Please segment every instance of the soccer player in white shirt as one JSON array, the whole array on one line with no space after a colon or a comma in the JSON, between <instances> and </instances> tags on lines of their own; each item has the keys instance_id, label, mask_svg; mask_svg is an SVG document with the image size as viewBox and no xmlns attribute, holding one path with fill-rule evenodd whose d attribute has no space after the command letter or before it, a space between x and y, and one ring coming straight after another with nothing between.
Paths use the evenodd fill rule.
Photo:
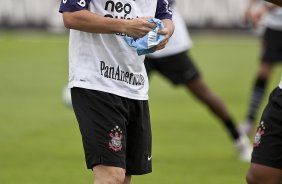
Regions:
<instances>
[{"instance_id":1,"label":"soccer player in white shirt","mask_svg":"<svg viewBox=\"0 0 282 184\"><path fill-rule=\"evenodd\" d=\"M152 154L151 149L151 133L148 103L148 81L144 64L144 56L138 56L135 49L128 46L122 38L126 35L136 38L144 37L156 25L147 21L150 16L162 20L165 28L158 31L166 38L154 49L158 50L164 48L174 29L171 19L172 13L169 8L168 0L152 0L148 1L140 0L62 0L60 8L66 28L70 28L69 55L69 86L71 90L73 108L75 112L79 125L82 137L86 161L88 169L94 169L94 184L130 184L131 175L151 173Z\"/></svg>"},{"instance_id":2,"label":"soccer player in white shirt","mask_svg":"<svg viewBox=\"0 0 282 184\"><path fill-rule=\"evenodd\" d=\"M204 105L221 121L227 132L230 136L240 160L245 161L250 161L251 155L251 146L247 137L239 132L235 122L231 116L231 115L224 103L217 95L210 90L192 59L188 51L192 48L192 41L191 39L185 23L182 17L177 10L177 4L174 5L172 5L173 15L173 20L175 27L175 31L166 47L159 51L147 55L145 61L146 70L148 75L154 72L158 72L159 73L175 85L180 85L186 88Z\"/></svg>"}]
</instances>

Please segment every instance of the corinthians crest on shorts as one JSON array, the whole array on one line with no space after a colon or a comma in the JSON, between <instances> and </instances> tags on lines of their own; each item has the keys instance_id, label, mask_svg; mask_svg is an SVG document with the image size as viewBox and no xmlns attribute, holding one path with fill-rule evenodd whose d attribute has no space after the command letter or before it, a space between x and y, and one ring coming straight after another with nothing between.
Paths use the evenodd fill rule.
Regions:
<instances>
[{"instance_id":1,"label":"corinthians crest on shorts","mask_svg":"<svg viewBox=\"0 0 282 184\"><path fill-rule=\"evenodd\" d=\"M122 133L123 133L119 127L117 125L115 128L110 131L109 135L111 138L110 142L109 143L109 148L116 152L121 150L123 146L122 145L122 139L123 137Z\"/></svg>"},{"instance_id":2,"label":"corinthians crest on shorts","mask_svg":"<svg viewBox=\"0 0 282 184\"><path fill-rule=\"evenodd\" d=\"M262 135L263 135L266 128L263 121L262 121L259 126L255 135L254 142L253 146L255 147L259 146L259 145L261 142Z\"/></svg>"}]
</instances>

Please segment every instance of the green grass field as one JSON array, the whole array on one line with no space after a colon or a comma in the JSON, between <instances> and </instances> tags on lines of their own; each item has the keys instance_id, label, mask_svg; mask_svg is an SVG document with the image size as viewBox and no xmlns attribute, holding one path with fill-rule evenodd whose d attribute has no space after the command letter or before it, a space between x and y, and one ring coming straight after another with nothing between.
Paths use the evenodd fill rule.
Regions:
<instances>
[{"instance_id":1,"label":"green grass field","mask_svg":"<svg viewBox=\"0 0 282 184\"><path fill-rule=\"evenodd\" d=\"M81 140L76 120L72 111L63 105L61 97L61 91L67 80L67 47L68 42L67 35L51 35L43 33L8 33L0 32L0 39L0 169L0 184L7 184L86 184L92 182L92 172L85 169L85 164ZM210 112L180 86L176 88L157 74L152 76L150 92L150 104L153 134L153 173L145 176L133 177L133 184L240 184L244 183L244 177L249 164L238 161L233 145L217 119L209 113ZM192 35L195 45L191 52L208 84L225 102L236 120L241 121L245 114L247 102L254 75L257 69L259 49L258 38L238 35ZM275 70L269 85L268 92L278 84L282 71L279 66Z\"/></svg>"}]
</instances>

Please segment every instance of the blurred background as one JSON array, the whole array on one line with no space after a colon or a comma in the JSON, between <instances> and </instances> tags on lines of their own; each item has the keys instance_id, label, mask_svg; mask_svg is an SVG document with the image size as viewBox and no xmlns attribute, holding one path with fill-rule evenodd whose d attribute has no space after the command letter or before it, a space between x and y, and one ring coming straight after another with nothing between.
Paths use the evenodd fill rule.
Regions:
<instances>
[{"instance_id":1,"label":"blurred background","mask_svg":"<svg viewBox=\"0 0 282 184\"><path fill-rule=\"evenodd\" d=\"M86 169L79 130L73 111L64 104L62 98L62 91L67 82L68 74L68 31L63 26L61 15L58 12L60 1L56 0L41 1L35 0L0 0L0 130L0 184L43 184L92 183L92 172ZM240 162L228 137L217 119L182 87L176 88L156 73L152 77L152 81L150 85L150 104L153 135L153 173L145 176L132 178L134 184L184 184L188 183L201 184L238 184L243 183L249 163ZM253 79L258 66L260 49L259 29L254 29L245 24L242 18L246 5L246 0L177 0L178 7L188 26L194 43L191 53L210 88L218 94L224 101L236 120L240 122L244 118ZM268 89L268 94L280 81L281 68L275 68ZM263 107L267 99L265 98Z\"/></svg>"}]
</instances>

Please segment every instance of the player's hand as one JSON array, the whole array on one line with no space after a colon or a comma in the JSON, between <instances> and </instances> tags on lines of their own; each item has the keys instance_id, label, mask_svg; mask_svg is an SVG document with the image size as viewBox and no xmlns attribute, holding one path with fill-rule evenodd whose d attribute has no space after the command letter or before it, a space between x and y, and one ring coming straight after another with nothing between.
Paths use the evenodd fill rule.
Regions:
<instances>
[{"instance_id":1,"label":"player's hand","mask_svg":"<svg viewBox=\"0 0 282 184\"><path fill-rule=\"evenodd\" d=\"M264 6L260 8L255 10L255 11L250 9L252 8L247 8L247 10L245 12L245 17L244 15L245 21L246 23L256 27L257 26L259 25L262 19L265 15L267 12L268 11L266 7L265 8Z\"/></svg>"},{"instance_id":2,"label":"player's hand","mask_svg":"<svg viewBox=\"0 0 282 184\"><path fill-rule=\"evenodd\" d=\"M128 23L125 32L128 36L135 38L140 38L144 36L150 31L156 27L156 24L154 23L150 23L146 20L149 18L135 18L137 19L128 20Z\"/></svg>"},{"instance_id":3,"label":"player's hand","mask_svg":"<svg viewBox=\"0 0 282 184\"><path fill-rule=\"evenodd\" d=\"M267 12L266 8L263 8L253 14L252 19L253 24L256 26L258 26L260 23L262 19Z\"/></svg>"},{"instance_id":4,"label":"player's hand","mask_svg":"<svg viewBox=\"0 0 282 184\"><path fill-rule=\"evenodd\" d=\"M166 28L162 28L164 29L160 29L158 32L158 34L164 35L165 37L165 39L158 44L155 48L156 50L160 50L166 47L164 46L168 43L170 35L169 37L169 30Z\"/></svg>"}]
</instances>

